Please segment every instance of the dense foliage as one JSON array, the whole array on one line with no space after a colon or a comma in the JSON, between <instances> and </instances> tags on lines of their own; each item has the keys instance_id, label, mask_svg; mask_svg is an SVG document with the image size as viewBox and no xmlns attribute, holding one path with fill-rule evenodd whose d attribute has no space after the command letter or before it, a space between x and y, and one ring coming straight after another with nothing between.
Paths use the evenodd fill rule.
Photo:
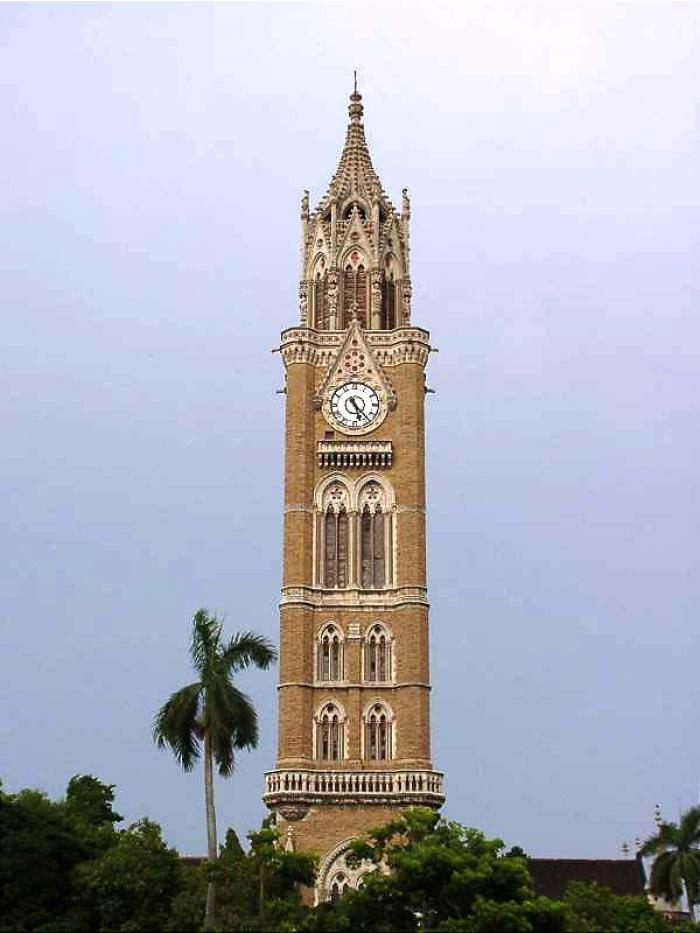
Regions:
<instances>
[{"instance_id":1,"label":"dense foliage","mask_svg":"<svg viewBox=\"0 0 700 933\"><path fill-rule=\"evenodd\" d=\"M672 929L644 897L620 897L597 885L572 884L561 901L534 896L526 854L478 832L439 818L433 811L416 808L355 843L353 856L368 869L361 889L317 908L303 904L300 887L313 885L317 864L311 855L284 850L270 821L248 836L249 846L245 851L233 830L229 830L213 867L205 860L183 859L165 843L159 826L145 818L121 830L114 825L122 820L113 808L114 788L86 775L71 778L64 800L54 801L35 789L0 795L0 879L2 902L0 930L51 933L62 931L201 931L208 886L214 874L218 892L216 928L223 931L381 931L503 931L549 933L663 933ZM700 931L700 927L688 924L674 929Z\"/></svg>"}]
</instances>

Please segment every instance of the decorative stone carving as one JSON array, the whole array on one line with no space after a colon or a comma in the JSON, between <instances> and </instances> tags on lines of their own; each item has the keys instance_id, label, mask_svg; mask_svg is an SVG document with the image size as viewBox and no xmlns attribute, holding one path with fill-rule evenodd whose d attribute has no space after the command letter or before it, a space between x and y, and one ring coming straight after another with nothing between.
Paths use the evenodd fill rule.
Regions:
<instances>
[{"instance_id":1,"label":"decorative stone carving","mask_svg":"<svg viewBox=\"0 0 700 933\"><path fill-rule=\"evenodd\" d=\"M338 512L342 509L348 510L349 506L349 499L347 487L338 482L333 482L326 490L323 497L323 510L325 511L330 507L333 511Z\"/></svg>"},{"instance_id":2,"label":"decorative stone carving","mask_svg":"<svg viewBox=\"0 0 700 933\"><path fill-rule=\"evenodd\" d=\"M382 304L382 298L381 275L379 269L374 269L371 275L371 289L370 300L372 329L380 329L381 324Z\"/></svg>"},{"instance_id":3,"label":"decorative stone carving","mask_svg":"<svg viewBox=\"0 0 700 933\"><path fill-rule=\"evenodd\" d=\"M297 822L303 819L308 814L309 808L308 806L300 805L286 805L278 808L279 815L285 820L289 822Z\"/></svg>"},{"instance_id":4,"label":"decorative stone carving","mask_svg":"<svg viewBox=\"0 0 700 933\"><path fill-rule=\"evenodd\" d=\"M393 453L391 441L367 440L325 440L317 442L318 466L327 467L373 467L386 468L392 465ZM321 408L321 403L319 398L317 407Z\"/></svg>"},{"instance_id":5,"label":"decorative stone carving","mask_svg":"<svg viewBox=\"0 0 700 933\"><path fill-rule=\"evenodd\" d=\"M306 326L308 323L308 303L309 283L306 281L301 281L299 287L299 299L300 319L302 326Z\"/></svg>"},{"instance_id":6,"label":"decorative stone carving","mask_svg":"<svg viewBox=\"0 0 700 933\"><path fill-rule=\"evenodd\" d=\"M362 489L359 498L358 507L359 511L363 510L365 506L368 506L371 512L375 512L379 509L386 512L386 506L384 492L383 488L376 482L369 482Z\"/></svg>"},{"instance_id":7,"label":"decorative stone carving","mask_svg":"<svg viewBox=\"0 0 700 933\"><path fill-rule=\"evenodd\" d=\"M377 361L365 338L367 332L362 330L357 320L353 320L349 327L342 346L334 362L329 368L328 372L317 394L321 401L324 416L331 426L344 434L350 433L345 426L336 421L331 409L330 400L335 389L349 382L361 382L374 389L380 400L379 415L366 427L353 429L351 433L355 435L366 434L377 429L386 416L386 411L395 403L396 398L393 386Z\"/></svg>"},{"instance_id":8,"label":"decorative stone carving","mask_svg":"<svg viewBox=\"0 0 700 933\"><path fill-rule=\"evenodd\" d=\"M338 311L338 276L337 271L331 269L328 274L328 279L327 294L329 313L329 318L332 330L337 329Z\"/></svg>"},{"instance_id":9,"label":"decorative stone carving","mask_svg":"<svg viewBox=\"0 0 700 933\"><path fill-rule=\"evenodd\" d=\"M410 325L411 315L412 284L409 277L406 277L403 282L402 292L403 322L404 326Z\"/></svg>"},{"instance_id":10,"label":"decorative stone carving","mask_svg":"<svg viewBox=\"0 0 700 933\"><path fill-rule=\"evenodd\" d=\"M351 851L352 840L346 840L328 853L320 867L315 898L319 902L341 897L348 889L358 889L364 875L374 870L374 866L371 862L359 859Z\"/></svg>"}]
</instances>

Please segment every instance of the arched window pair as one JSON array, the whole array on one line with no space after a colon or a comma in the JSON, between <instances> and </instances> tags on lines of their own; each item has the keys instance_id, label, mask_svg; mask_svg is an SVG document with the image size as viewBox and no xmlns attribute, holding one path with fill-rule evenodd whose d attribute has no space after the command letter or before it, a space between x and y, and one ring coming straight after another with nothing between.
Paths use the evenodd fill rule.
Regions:
<instances>
[{"instance_id":1,"label":"arched window pair","mask_svg":"<svg viewBox=\"0 0 700 933\"><path fill-rule=\"evenodd\" d=\"M391 636L383 624L377 622L371 626L365 637L363 645L363 681L369 683L390 683L393 679L393 657ZM318 634L316 646L316 679L322 682L338 682L344 680L344 640L342 631L337 625L331 622L322 627Z\"/></svg>"},{"instance_id":2,"label":"arched window pair","mask_svg":"<svg viewBox=\"0 0 700 933\"><path fill-rule=\"evenodd\" d=\"M320 526L319 552L322 556L318 569L319 581L324 588L339 589L355 586L365 589L382 589L391 584L392 534L392 517L386 492L379 482L371 481L361 487L355 510L351 510L350 490L341 482L333 482L326 490L322 498L322 514Z\"/></svg>"},{"instance_id":3,"label":"arched window pair","mask_svg":"<svg viewBox=\"0 0 700 933\"><path fill-rule=\"evenodd\" d=\"M384 702L374 702L366 711L363 718L363 759L371 761L385 761L393 758L393 715ZM339 761L345 759L345 717L338 705L329 701L323 705L316 719L316 759L322 761Z\"/></svg>"},{"instance_id":4,"label":"arched window pair","mask_svg":"<svg viewBox=\"0 0 700 933\"><path fill-rule=\"evenodd\" d=\"M386 520L380 504L372 511L369 505L365 505L361 514L360 560L361 572L361 585L363 589L383 588L385 584L386 541L385 536ZM348 586L349 532L349 523L347 511L342 507L338 512L329 506L325 516L325 584L330 588L344 588Z\"/></svg>"},{"instance_id":5,"label":"arched window pair","mask_svg":"<svg viewBox=\"0 0 700 933\"><path fill-rule=\"evenodd\" d=\"M344 743L344 718L339 708L334 703L326 703L320 712L316 722L316 756L319 761L338 761L345 758Z\"/></svg>"},{"instance_id":6,"label":"arched window pair","mask_svg":"<svg viewBox=\"0 0 700 933\"><path fill-rule=\"evenodd\" d=\"M370 282L367 270L366 259L360 251L353 248L344 259L337 274L333 271L330 277L324 256L317 259L313 269L312 278L313 326L321 330L337 329L342 331L349 325L354 313L362 327L367 328L369 321L368 315ZM337 305L333 317L338 320L331 320L331 303ZM336 294L331 296L331 283Z\"/></svg>"},{"instance_id":7,"label":"arched window pair","mask_svg":"<svg viewBox=\"0 0 700 933\"><path fill-rule=\"evenodd\" d=\"M342 634L336 626L329 624L322 629L319 636L317 651L317 674L318 680L326 682L343 680L343 645Z\"/></svg>"}]
</instances>

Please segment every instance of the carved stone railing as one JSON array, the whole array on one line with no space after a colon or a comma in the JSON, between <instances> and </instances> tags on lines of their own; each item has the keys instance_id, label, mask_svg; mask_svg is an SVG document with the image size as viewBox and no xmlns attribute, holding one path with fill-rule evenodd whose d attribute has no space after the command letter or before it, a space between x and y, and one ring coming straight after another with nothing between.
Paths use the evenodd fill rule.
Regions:
<instances>
[{"instance_id":1,"label":"carved stone railing","mask_svg":"<svg viewBox=\"0 0 700 933\"><path fill-rule=\"evenodd\" d=\"M351 440L318 440L317 445L318 462L320 467L389 467L392 463L392 442L388 440L373 441Z\"/></svg>"},{"instance_id":2,"label":"carved stone railing","mask_svg":"<svg viewBox=\"0 0 700 933\"><path fill-rule=\"evenodd\" d=\"M289 769L272 771L265 774L266 787L263 799L267 806L274 809L285 806L308 806L322 802L347 803L366 802L412 805L440 806L444 802L443 773L430 770L364 771L339 771Z\"/></svg>"}]
</instances>

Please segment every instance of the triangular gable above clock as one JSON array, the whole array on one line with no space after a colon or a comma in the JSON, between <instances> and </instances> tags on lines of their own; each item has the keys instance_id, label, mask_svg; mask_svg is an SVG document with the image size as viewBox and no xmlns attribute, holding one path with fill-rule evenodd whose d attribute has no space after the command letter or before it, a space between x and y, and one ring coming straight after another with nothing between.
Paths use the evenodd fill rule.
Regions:
<instances>
[{"instance_id":1,"label":"triangular gable above clock","mask_svg":"<svg viewBox=\"0 0 700 933\"><path fill-rule=\"evenodd\" d=\"M393 386L376 359L372 350L366 341L361 326L355 318L350 324L343 342L334 361L330 366L316 397L318 404L338 387L348 382L356 381L365 383L375 389L379 395L384 397L388 408L392 411L396 406L396 396Z\"/></svg>"}]
</instances>

